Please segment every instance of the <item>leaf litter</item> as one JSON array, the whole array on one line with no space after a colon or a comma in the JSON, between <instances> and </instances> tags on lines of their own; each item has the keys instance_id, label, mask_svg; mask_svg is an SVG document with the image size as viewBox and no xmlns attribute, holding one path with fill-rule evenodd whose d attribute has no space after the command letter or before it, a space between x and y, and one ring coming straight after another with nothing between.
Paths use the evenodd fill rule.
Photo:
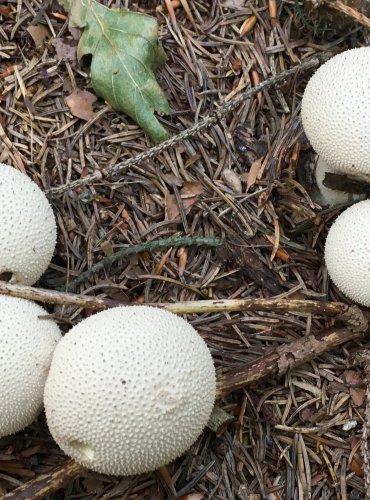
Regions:
<instances>
[{"instance_id":1,"label":"leaf litter","mask_svg":"<svg viewBox=\"0 0 370 500\"><path fill-rule=\"evenodd\" d=\"M223 253L207 248L172 249L142 253L105 268L81 285L79 291L91 296L141 302L176 302L208 297L216 299L275 296L343 300L329 282L323 261L323 244L335 212L320 209L311 202L304 186L297 180L296 171L309 149L300 129L299 104L309 74L297 74L279 87L290 111L286 112L274 88L259 93L211 128L129 170L112 182L105 181L81 190L73 190L52 200L58 221L58 243L53 262L38 285L51 290L61 287L110 253L128 245L177 235L222 236L230 246ZM266 498L306 498L365 498L363 458L360 451L362 426L366 417L362 371L353 365L353 355L364 343L357 338L279 376L272 376L237 391L217 403L234 419L218 436L207 429L184 456L167 466L167 484L158 472L133 478L113 478L81 470L64 484L64 490L50 494L48 498L126 498L130 500L174 498L174 490L184 497L229 499ZM174 114L158 119L170 135L189 127L218 107L225 96L240 89L240 80L248 89L256 77L262 80L324 50L332 54L349 47L366 43L368 35L360 28L316 35L303 23L292 2L279 2L277 21L270 16L271 2L229 2L230 9L221 2L187 0L187 12L179 3L173 10L176 27L168 13L165 2L144 1L114 2L115 7L129 6L137 15L149 14L157 18L161 41L168 59L157 74ZM82 124L63 101L68 93L87 86L89 67L79 65L74 58L63 62L51 44L45 44L42 58L32 42L24 44L30 22L40 10L40 2L19 0L2 7L1 40L0 160L21 167L45 189L113 165L150 147L144 131L129 117L100 100L94 102L95 118ZM332 325L334 320L311 314L239 311L186 316L209 345L219 374L260 359L265 353ZM43 415L27 430L0 440L0 496L65 463L66 458L48 435ZM65 14L51 2L37 23L52 27L57 38L68 39ZM66 330L86 313L74 307L49 306L48 310ZM232 170L242 179L242 193L238 194L223 182L223 170ZM35 113L31 120L18 82L23 82ZM241 39L238 31L251 16L258 17L251 30ZM186 183L198 183L200 189L182 193ZM169 199L173 205L173 217L167 218ZM277 241L281 252L271 255ZM189 9L197 25L195 29L189 16ZM356 420L356 427L345 425Z\"/></svg>"},{"instance_id":2,"label":"leaf litter","mask_svg":"<svg viewBox=\"0 0 370 500\"><path fill-rule=\"evenodd\" d=\"M76 89L69 95L64 99L71 112L75 117L80 118L86 121L93 119L95 115L93 108L93 104L96 102L97 98L94 94L85 90Z\"/></svg>"}]
</instances>

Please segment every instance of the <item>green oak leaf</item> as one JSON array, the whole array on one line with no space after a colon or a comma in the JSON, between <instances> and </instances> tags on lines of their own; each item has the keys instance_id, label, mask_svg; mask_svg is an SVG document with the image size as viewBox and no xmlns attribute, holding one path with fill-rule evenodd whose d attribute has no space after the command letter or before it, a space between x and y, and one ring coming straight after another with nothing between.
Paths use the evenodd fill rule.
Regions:
<instances>
[{"instance_id":1,"label":"green oak leaf","mask_svg":"<svg viewBox=\"0 0 370 500\"><path fill-rule=\"evenodd\" d=\"M133 119L146 131L153 141L160 142L168 138L166 130L158 121L153 113L169 114L170 110L168 103L155 78L154 71L165 62L166 56L162 46L158 40L158 28L157 21L151 16L126 10L116 10L110 9L93 0L58 0L69 12L69 27L84 28L77 50L77 55L79 62L84 55L92 54L91 71L91 78L94 91L103 98L115 109L123 111Z\"/></svg>"}]
</instances>

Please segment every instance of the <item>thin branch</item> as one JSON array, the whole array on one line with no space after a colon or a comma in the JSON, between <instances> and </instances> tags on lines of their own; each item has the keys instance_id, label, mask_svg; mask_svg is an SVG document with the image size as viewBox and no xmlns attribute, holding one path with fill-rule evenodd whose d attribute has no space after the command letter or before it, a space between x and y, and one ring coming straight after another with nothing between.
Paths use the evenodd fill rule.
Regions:
<instances>
[{"instance_id":1,"label":"thin branch","mask_svg":"<svg viewBox=\"0 0 370 500\"><path fill-rule=\"evenodd\" d=\"M339 302L331 302L308 300L250 298L248 299L234 299L187 301L175 303L148 303L144 305L163 308L176 314L200 314L220 312L244 312L248 311L291 312L306 314L310 313L325 316L334 317L346 324L348 328L358 331L363 331L367 330L368 321L360 308ZM52 304L67 305L90 309L96 311L124 305L135 305L139 307L143 305L142 303L130 303L80 294L68 293L22 285L12 284L0 281L0 294Z\"/></svg>"},{"instance_id":2,"label":"thin branch","mask_svg":"<svg viewBox=\"0 0 370 500\"><path fill-rule=\"evenodd\" d=\"M195 237L174 237L166 239L156 240L145 242L135 245L131 245L116 252L112 255L106 257L86 271L82 273L74 280L69 283L68 290L71 292L75 291L78 285L82 283L86 280L93 274L105 268L109 268L114 263L130 255L136 255L145 251L151 251L166 248L184 246L199 246L216 247L222 245L222 240L217 238Z\"/></svg>"},{"instance_id":3,"label":"thin branch","mask_svg":"<svg viewBox=\"0 0 370 500\"><path fill-rule=\"evenodd\" d=\"M320 355L337 347L342 344L361 336L364 332L356 331L352 331L347 328L332 328L320 331L319 333L306 336L287 344L282 345L242 367L232 370L224 375L218 377L216 397L219 399L234 391L254 382L258 381L269 376L280 376L287 372L289 369L309 361Z\"/></svg>"},{"instance_id":4,"label":"thin branch","mask_svg":"<svg viewBox=\"0 0 370 500\"><path fill-rule=\"evenodd\" d=\"M329 7L351 18L355 21L369 29L370 27L370 19L366 16L355 9L346 4L339 0L324 0L324 3Z\"/></svg>"},{"instance_id":5,"label":"thin branch","mask_svg":"<svg viewBox=\"0 0 370 500\"><path fill-rule=\"evenodd\" d=\"M209 128L214 125L224 116L238 107L241 103L265 89L273 85L281 82L300 71L305 71L317 67L321 62L319 57L314 57L307 61L302 63L275 76L270 77L258 85L242 93L230 101L221 105L215 113L187 129L167 140L141 153L110 168L101 171L97 171L91 175L45 191L47 195L55 196L70 190L106 179L111 179L115 176L123 173L123 171L155 156L163 151L180 143L205 129Z\"/></svg>"},{"instance_id":6,"label":"thin branch","mask_svg":"<svg viewBox=\"0 0 370 500\"><path fill-rule=\"evenodd\" d=\"M0 281L0 294L15 297L51 304L66 305L75 306L79 308L84 308L98 311L121 305L128 305L123 303L109 299L103 299L98 297L68 293L22 285L6 283Z\"/></svg>"},{"instance_id":7,"label":"thin branch","mask_svg":"<svg viewBox=\"0 0 370 500\"><path fill-rule=\"evenodd\" d=\"M66 461L60 466L48 473L42 474L36 478L23 484L9 493L2 496L3 500L41 500L62 488L66 483L79 475L86 470L84 467L72 460Z\"/></svg>"}]
</instances>

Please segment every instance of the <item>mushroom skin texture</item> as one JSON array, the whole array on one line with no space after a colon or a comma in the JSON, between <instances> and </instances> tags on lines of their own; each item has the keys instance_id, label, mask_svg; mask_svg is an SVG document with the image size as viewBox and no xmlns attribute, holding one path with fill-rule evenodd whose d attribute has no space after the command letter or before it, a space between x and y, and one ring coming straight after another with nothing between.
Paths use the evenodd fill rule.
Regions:
<instances>
[{"instance_id":1,"label":"mushroom skin texture","mask_svg":"<svg viewBox=\"0 0 370 500\"><path fill-rule=\"evenodd\" d=\"M24 299L0 295L0 398L1 402L0 421L0 437L6 436L19 431L31 424L37 417L43 407L43 396L44 388L54 350L61 337L60 331L56 323L50 320L39 319L39 315L46 315L47 311L40 306Z\"/></svg>"},{"instance_id":2,"label":"mushroom skin texture","mask_svg":"<svg viewBox=\"0 0 370 500\"><path fill-rule=\"evenodd\" d=\"M37 281L47 268L51 260L54 251L56 240L56 224L52 209L45 195L37 185L26 175L8 165L0 164L0 279L31 286Z\"/></svg>"},{"instance_id":3,"label":"mushroom skin texture","mask_svg":"<svg viewBox=\"0 0 370 500\"><path fill-rule=\"evenodd\" d=\"M170 462L184 453L197 439L207 422L214 406L216 383L215 370L211 354L203 340L192 326L180 317L159 308L144 306L129 306L113 308L93 315L72 328L63 338L55 351L45 389L44 400L47 420L52 436L65 453L81 464L97 472L115 475L132 475L152 471Z\"/></svg>"},{"instance_id":4,"label":"mushroom skin texture","mask_svg":"<svg viewBox=\"0 0 370 500\"><path fill-rule=\"evenodd\" d=\"M328 272L334 283L343 294L353 301L365 306L370 306L370 200L364 200L353 205L349 208L342 212L331 227L328 233L325 246L325 260Z\"/></svg>"},{"instance_id":5,"label":"mushroom skin texture","mask_svg":"<svg viewBox=\"0 0 370 500\"><path fill-rule=\"evenodd\" d=\"M343 173L366 176L370 175L370 80L370 47L363 47L345 51L333 57L319 68L310 79L305 89L302 101L302 122L304 130L314 150L333 168Z\"/></svg>"}]
</instances>

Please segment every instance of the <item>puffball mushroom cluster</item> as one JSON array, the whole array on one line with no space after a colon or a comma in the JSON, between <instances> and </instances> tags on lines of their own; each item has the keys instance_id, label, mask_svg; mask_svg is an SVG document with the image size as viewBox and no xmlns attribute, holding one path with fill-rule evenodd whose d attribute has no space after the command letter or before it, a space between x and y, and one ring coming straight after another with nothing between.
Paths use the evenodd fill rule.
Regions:
<instances>
[{"instance_id":1,"label":"puffball mushroom cluster","mask_svg":"<svg viewBox=\"0 0 370 500\"><path fill-rule=\"evenodd\" d=\"M61 336L58 326L52 321L38 318L48 313L43 308L36 304L19 298L0 296L0 398L1 402L0 421L0 437L14 433L31 424L43 408L43 397L44 387L54 349ZM0 163L0 279L22 284L31 285L37 281L49 264L53 253L56 240L56 224L50 204L44 194L36 184L25 175L12 167Z\"/></svg>"},{"instance_id":2,"label":"puffball mushroom cluster","mask_svg":"<svg viewBox=\"0 0 370 500\"><path fill-rule=\"evenodd\" d=\"M369 181L370 175L370 46L345 51L332 58L318 69L307 84L302 101L302 124L310 143L318 155L316 174L316 181L325 203L331 206L348 200L348 194L327 188L323 184L325 171L363 178ZM325 247L325 259L328 272L334 283L348 298L365 306L370 306L370 200L364 200L354 205L343 212L329 230Z\"/></svg>"},{"instance_id":3,"label":"puffball mushroom cluster","mask_svg":"<svg viewBox=\"0 0 370 500\"><path fill-rule=\"evenodd\" d=\"M39 318L47 313L43 308L26 300L0 295L0 397L2 402L0 416L0 437L17 432L31 423L45 406L48 425L55 440L67 454L89 468L107 474L128 475L151 471L177 458L189 448L201 433L211 414L215 400L216 382L215 371L211 355L204 341L189 323L173 314L157 308L143 306L121 307L108 310L89 317L70 330L63 338L57 325L52 321ZM0 279L27 285L33 285L49 265L56 241L56 225L52 210L44 194L32 180L12 167L0 163Z\"/></svg>"}]
</instances>

